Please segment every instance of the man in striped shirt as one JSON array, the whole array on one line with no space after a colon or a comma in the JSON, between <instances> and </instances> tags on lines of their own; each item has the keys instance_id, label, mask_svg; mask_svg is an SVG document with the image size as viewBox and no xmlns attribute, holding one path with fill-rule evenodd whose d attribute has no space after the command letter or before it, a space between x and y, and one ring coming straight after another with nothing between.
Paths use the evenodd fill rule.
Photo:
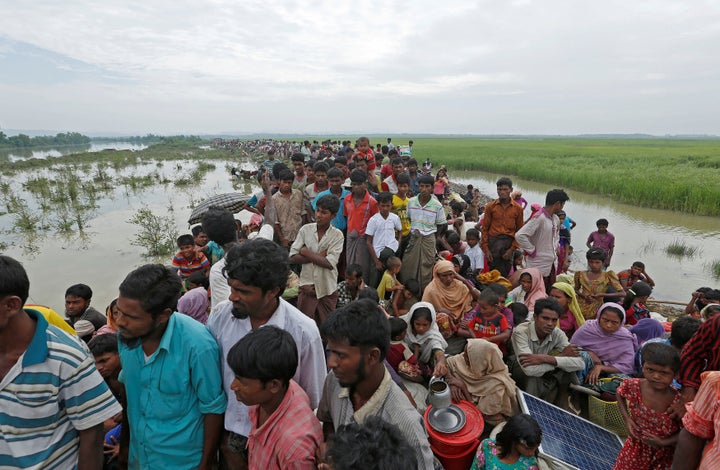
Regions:
<instances>
[{"instance_id":1,"label":"man in striped shirt","mask_svg":"<svg viewBox=\"0 0 720 470\"><path fill-rule=\"evenodd\" d=\"M103 422L120 412L121 408L95 368L94 359L80 340L49 324L42 315L33 310L22 310L29 293L29 280L21 263L9 257L0 256L0 469L35 469L58 468L97 469L102 467Z\"/></svg>"}]
</instances>

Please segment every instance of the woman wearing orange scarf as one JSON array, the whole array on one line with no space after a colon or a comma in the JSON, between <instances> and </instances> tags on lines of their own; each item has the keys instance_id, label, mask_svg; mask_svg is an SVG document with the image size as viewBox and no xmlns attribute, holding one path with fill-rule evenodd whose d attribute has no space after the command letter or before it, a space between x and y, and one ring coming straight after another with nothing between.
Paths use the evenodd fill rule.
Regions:
<instances>
[{"instance_id":1,"label":"woman wearing orange scarf","mask_svg":"<svg viewBox=\"0 0 720 470\"><path fill-rule=\"evenodd\" d=\"M464 321L464 316L473 309L473 301L477 301L480 291L473 287L456 272L451 261L442 260L437 262L433 269L433 279L426 288L421 301L432 303L436 310L438 327L448 341L448 348L445 353L456 354L464 350L466 339L455 335L460 322Z\"/></svg>"}]
</instances>

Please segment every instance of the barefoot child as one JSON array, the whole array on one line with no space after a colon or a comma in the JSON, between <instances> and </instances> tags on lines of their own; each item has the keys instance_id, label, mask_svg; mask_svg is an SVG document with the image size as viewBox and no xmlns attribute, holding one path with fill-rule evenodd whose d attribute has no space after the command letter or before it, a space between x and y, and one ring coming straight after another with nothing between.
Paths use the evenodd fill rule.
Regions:
<instances>
[{"instance_id":1,"label":"barefoot child","mask_svg":"<svg viewBox=\"0 0 720 470\"><path fill-rule=\"evenodd\" d=\"M506 351L505 343L510 339L511 329L505 316L499 311L498 296L492 289L486 289L481 292L475 311L475 317L468 322L461 322L457 332L458 336L462 336L468 338L482 338L490 342L496 343L504 355Z\"/></svg>"},{"instance_id":2,"label":"barefoot child","mask_svg":"<svg viewBox=\"0 0 720 470\"><path fill-rule=\"evenodd\" d=\"M649 343L643 349L642 371L645 378L626 379L617 389L618 404L628 431L628 437L619 455L613 470L634 469L638 468L663 470L671 467L675 448L680 428L680 421L671 418L666 411L680 399L679 391L671 385L680 368L680 358L678 352L670 346L662 343Z\"/></svg>"},{"instance_id":3,"label":"barefoot child","mask_svg":"<svg viewBox=\"0 0 720 470\"><path fill-rule=\"evenodd\" d=\"M401 259L394 256L391 256L386 263L387 268L384 272L381 280L377 288L377 290L381 305L387 310L391 305L391 298L398 292L403 290L404 286L399 282L396 277L400 270L402 265Z\"/></svg>"}]
</instances>

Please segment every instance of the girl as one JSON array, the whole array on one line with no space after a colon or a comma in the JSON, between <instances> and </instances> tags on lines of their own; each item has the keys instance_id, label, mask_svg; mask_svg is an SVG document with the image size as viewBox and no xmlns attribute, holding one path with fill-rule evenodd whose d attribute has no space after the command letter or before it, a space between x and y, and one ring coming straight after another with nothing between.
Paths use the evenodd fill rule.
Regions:
<instances>
[{"instance_id":1,"label":"girl","mask_svg":"<svg viewBox=\"0 0 720 470\"><path fill-rule=\"evenodd\" d=\"M450 184L447 177L446 170L443 166L437 172L433 190L434 194L441 203L443 202L446 189Z\"/></svg>"},{"instance_id":2,"label":"girl","mask_svg":"<svg viewBox=\"0 0 720 470\"><path fill-rule=\"evenodd\" d=\"M589 270L585 271L579 271L574 274L574 287L579 299L579 303L585 319L590 319L594 318L599 307L608 299L618 299L624 297L625 293L614 271L603 271L603 267L606 257L605 251L600 248L592 248L587 251L586 256Z\"/></svg>"},{"instance_id":3,"label":"girl","mask_svg":"<svg viewBox=\"0 0 720 470\"><path fill-rule=\"evenodd\" d=\"M521 470L538 470L537 459L537 451L542 439L542 431L536 420L527 414L519 414L509 419L495 439L485 439L478 448L471 470L493 470L498 469Z\"/></svg>"},{"instance_id":4,"label":"girl","mask_svg":"<svg viewBox=\"0 0 720 470\"><path fill-rule=\"evenodd\" d=\"M439 331L436 321L436 313L433 305L428 302L417 302L411 309L409 313L401 318L408 324L405 341L414 354L408 362L417 363L421 369L424 377L428 379L433 375L438 376L444 376L447 370L444 353L447 343ZM434 370L430 367L434 364Z\"/></svg>"},{"instance_id":5,"label":"girl","mask_svg":"<svg viewBox=\"0 0 720 470\"><path fill-rule=\"evenodd\" d=\"M667 470L672 466L674 450L680 428L680 421L670 417L667 411L680 400L679 392L672 385L673 379L681 367L679 353L671 346L661 343L649 343L643 349L643 359L642 370L644 377L624 380L617 390L618 404L628 432L628 437L612 470L638 469L636 468Z\"/></svg>"},{"instance_id":6,"label":"girl","mask_svg":"<svg viewBox=\"0 0 720 470\"><path fill-rule=\"evenodd\" d=\"M622 304L627 314L627 320L626 325L631 326L637 324L639 320L646 318L650 318L650 310L644 305L652 291L652 289L650 285L642 281L636 281L627 292Z\"/></svg>"},{"instance_id":7,"label":"girl","mask_svg":"<svg viewBox=\"0 0 720 470\"><path fill-rule=\"evenodd\" d=\"M570 339L576 330L585 323L580 307L577 301L577 297L572 286L564 282L556 282L550 291L549 296L555 298L561 306L563 313L559 319L558 326L566 335Z\"/></svg>"},{"instance_id":8,"label":"girl","mask_svg":"<svg viewBox=\"0 0 720 470\"><path fill-rule=\"evenodd\" d=\"M525 304L529 311L533 311L534 305L537 300L548 297L547 296L542 275L537 268L525 268L520 275L520 285L511 291L508 295L508 299L509 303L519 302Z\"/></svg>"}]
</instances>

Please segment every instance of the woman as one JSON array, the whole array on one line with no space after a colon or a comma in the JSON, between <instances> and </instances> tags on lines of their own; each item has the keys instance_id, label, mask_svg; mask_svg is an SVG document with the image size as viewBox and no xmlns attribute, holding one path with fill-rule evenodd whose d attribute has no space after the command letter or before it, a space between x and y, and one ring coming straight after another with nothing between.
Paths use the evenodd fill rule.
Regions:
<instances>
[{"instance_id":1,"label":"woman","mask_svg":"<svg viewBox=\"0 0 720 470\"><path fill-rule=\"evenodd\" d=\"M603 271L603 267L607 256L605 252L602 248L590 248L586 254L586 257L589 269L586 271L579 271L574 274L574 287L585 319L593 319L599 307L607 300L621 299L625 296L625 292L622 287L617 276L614 271Z\"/></svg>"},{"instance_id":2,"label":"woman","mask_svg":"<svg viewBox=\"0 0 720 470\"><path fill-rule=\"evenodd\" d=\"M441 203L443 202L445 195L446 189L449 185L449 183L446 170L443 165L437 172L433 189L434 194Z\"/></svg>"},{"instance_id":3,"label":"woman","mask_svg":"<svg viewBox=\"0 0 720 470\"><path fill-rule=\"evenodd\" d=\"M519 279L520 285L511 291L508 295L508 299L512 302L520 302L527 306L529 311L533 312L535 302L540 299L547 297L544 281L541 272L536 268L525 268L521 273Z\"/></svg>"},{"instance_id":4,"label":"woman","mask_svg":"<svg viewBox=\"0 0 720 470\"><path fill-rule=\"evenodd\" d=\"M512 416L518 412L516 397L517 389L503 360L502 353L497 345L483 339L469 339L465 351L461 354L449 357L447 361L448 372L445 377L451 389L452 396L455 401L466 400L474 403L483 414L486 422L497 424L507 416Z\"/></svg>"},{"instance_id":5,"label":"woman","mask_svg":"<svg viewBox=\"0 0 720 470\"><path fill-rule=\"evenodd\" d=\"M619 374L632 375L634 371L634 356L638 347L637 338L628 329L623 327L625 323L625 310L618 304L609 302L602 305L597 312L597 319L589 320L575 332L572 343L584 349L581 353L586 363L586 370L578 372L579 378L591 385L597 385L601 375Z\"/></svg>"},{"instance_id":6,"label":"woman","mask_svg":"<svg viewBox=\"0 0 720 470\"><path fill-rule=\"evenodd\" d=\"M425 289L422 300L431 303L438 312L447 313L447 320L441 314L437 324L444 325L440 330L444 337L450 340L451 346L447 354L458 354L463 350L466 342L464 338L454 336L460 323L467 314L474 316L472 312L472 303L479 298L480 292L475 288L470 286L460 275L456 273L452 261L441 260L436 263L433 269L433 279Z\"/></svg>"},{"instance_id":7,"label":"woman","mask_svg":"<svg viewBox=\"0 0 720 470\"><path fill-rule=\"evenodd\" d=\"M412 306L411 310L406 315L401 317L407 324L406 334L404 339L414 356L413 362L421 364L421 369L430 370L434 369L432 375L443 376L447 373L445 355L447 343L440 332L437 325L435 308L429 302L418 302Z\"/></svg>"},{"instance_id":8,"label":"woman","mask_svg":"<svg viewBox=\"0 0 720 470\"><path fill-rule=\"evenodd\" d=\"M573 288L570 284L563 282L556 282L552 287L548 296L555 298L562 308L563 312L559 319L558 326L566 335L570 339L577 329L585 323L585 319L578 303L576 294Z\"/></svg>"},{"instance_id":9,"label":"woman","mask_svg":"<svg viewBox=\"0 0 720 470\"><path fill-rule=\"evenodd\" d=\"M104 334L117 334L117 326L115 322L115 317L117 313L117 305L118 299L116 298L107 306L106 313L107 323L96 331L93 335L93 337Z\"/></svg>"}]
</instances>

